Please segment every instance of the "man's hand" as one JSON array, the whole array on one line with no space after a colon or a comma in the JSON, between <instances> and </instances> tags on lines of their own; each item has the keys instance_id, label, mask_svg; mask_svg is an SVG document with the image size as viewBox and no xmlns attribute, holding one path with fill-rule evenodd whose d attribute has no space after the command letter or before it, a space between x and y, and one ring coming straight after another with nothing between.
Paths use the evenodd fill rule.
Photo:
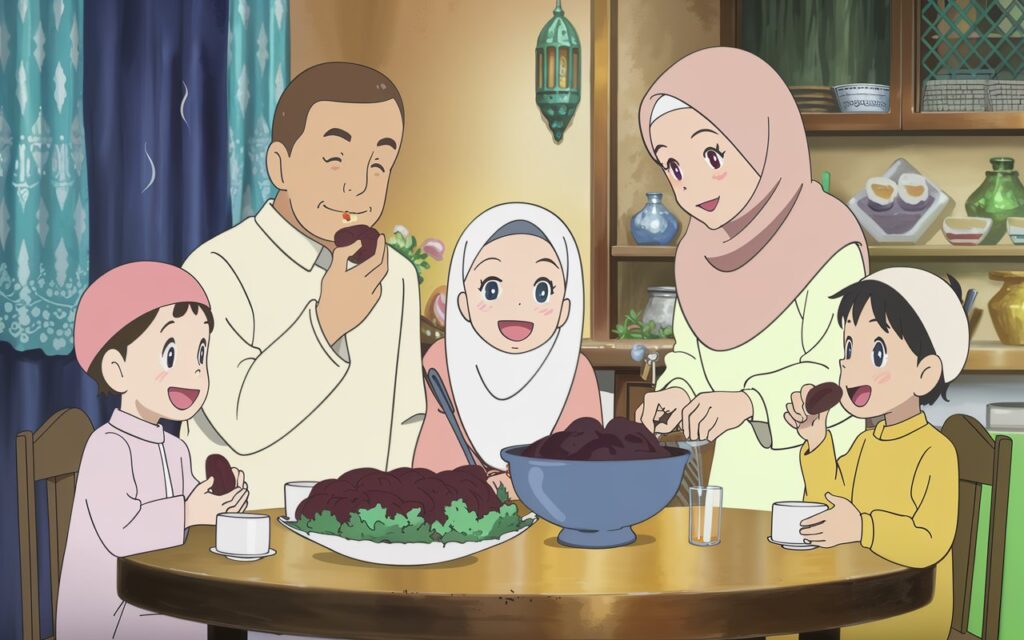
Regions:
<instances>
[{"instance_id":1,"label":"man's hand","mask_svg":"<svg viewBox=\"0 0 1024 640\"><path fill-rule=\"evenodd\" d=\"M753 406L749 398L744 392L706 392L697 395L682 411L680 428L688 439L713 441L724 433L741 425L753 416Z\"/></svg>"},{"instance_id":2,"label":"man's hand","mask_svg":"<svg viewBox=\"0 0 1024 640\"><path fill-rule=\"evenodd\" d=\"M862 525L861 514L849 500L826 492L826 497L834 506L828 510L805 519L801 523L800 533L808 543L827 548L847 543L860 542L862 535Z\"/></svg>"},{"instance_id":3,"label":"man's hand","mask_svg":"<svg viewBox=\"0 0 1024 640\"><path fill-rule=\"evenodd\" d=\"M332 263L322 278L320 297L316 307L317 318L328 341L333 344L361 323L375 306L381 295L381 283L388 271L388 254L384 235L379 235L375 254L349 271L347 267L349 258L361 247L359 242L344 247L336 248L333 252Z\"/></svg>"},{"instance_id":4,"label":"man's hand","mask_svg":"<svg viewBox=\"0 0 1024 640\"><path fill-rule=\"evenodd\" d=\"M803 386L799 392L794 392L791 396L791 402L787 404L785 418L788 424L796 429L798 433L808 444L808 452L814 451L824 441L826 434L826 417L828 412L808 415L806 408L806 401L808 393L814 386L809 384Z\"/></svg>"},{"instance_id":5,"label":"man's hand","mask_svg":"<svg viewBox=\"0 0 1024 640\"><path fill-rule=\"evenodd\" d=\"M679 423L679 415L682 410L690 401L690 396L684 389L672 387L646 394L642 405L635 411L635 421L642 423L651 433L665 433L673 430ZM670 414L667 422L659 421L656 425L656 420L663 417L666 413Z\"/></svg>"}]
</instances>

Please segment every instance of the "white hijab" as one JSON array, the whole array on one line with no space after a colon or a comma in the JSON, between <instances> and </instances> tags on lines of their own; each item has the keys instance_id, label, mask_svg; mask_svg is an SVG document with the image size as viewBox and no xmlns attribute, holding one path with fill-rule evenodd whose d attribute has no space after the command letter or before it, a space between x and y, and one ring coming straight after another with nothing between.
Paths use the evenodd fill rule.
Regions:
<instances>
[{"instance_id":1,"label":"white hijab","mask_svg":"<svg viewBox=\"0 0 1024 640\"><path fill-rule=\"evenodd\" d=\"M446 296L454 309L447 315L445 349L454 403L473 447L486 464L499 469L506 467L499 454L504 447L531 443L553 430L565 406L578 364L582 337L584 303L581 261L575 239L561 219L544 208L529 203L506 203L488 209L471 222L460 237L452 255ZM571 304L567 320L546 343L526 353L510 354L494 348L481 338L457 308L459 296L465 291L465 280L478 254L500 228L517 221L528 223L540 230L553 248L565 278L563 291Z\"/></svg>"}]
</instances>

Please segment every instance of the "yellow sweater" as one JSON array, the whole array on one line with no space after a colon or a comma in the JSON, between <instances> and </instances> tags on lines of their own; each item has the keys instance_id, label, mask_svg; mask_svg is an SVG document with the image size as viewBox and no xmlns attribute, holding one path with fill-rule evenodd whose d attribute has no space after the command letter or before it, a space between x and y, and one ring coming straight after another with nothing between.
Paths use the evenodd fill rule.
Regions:
<instances>
[{"instance_id":1,"label":"yellow sweater","mask_svg":"<svg viewBox=\"0 0 1024 640\"><path fill-rule=\"evenodd\" d=\"M862 545L887 560L909 567L924 567L936 565L935 594L931 603L922 609L902 616L844 630L842 638L898 638L910 640L946 639L950 629L952 606L952 571L951 548L956 530L958 502L958 469L956 452L951 442L929 423L921 412L909 420L890 426L881 423L857 436L847 453L837 460L831 434L811 453L805 443L801 450L800 461L805 483L805 500L826 503L825 492L849 499L862 514Z\"/></svg>"}]
</instances>

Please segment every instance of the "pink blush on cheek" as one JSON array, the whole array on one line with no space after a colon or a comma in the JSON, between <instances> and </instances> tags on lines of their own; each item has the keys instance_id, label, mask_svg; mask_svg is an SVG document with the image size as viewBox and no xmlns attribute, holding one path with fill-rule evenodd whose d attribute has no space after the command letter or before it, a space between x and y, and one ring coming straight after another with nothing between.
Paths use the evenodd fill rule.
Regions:
<instances>
[{"instance_id":1,"label":"pink blush on cheek","mask_svg":"<svg viewBox=\"0 0 1024 640\"><path fill-rule=\"evenodd\" d=\"M892 377L891 373L887 372L876 377L874 381L876 385L881 385L886 384L891 381Z\"/></svg>"},{"instance_id":2,"label":"pink blush on cheek","mask_svg":"<svg viewBox=\"0 0 1024 640\"><path fill-rule=\"evenodd\" d=\"M551 315L554 313L554 309L547 307L543 307L541 308L537 308L536 311L538 314L546 317Z\"/></svg>"},{"instance_id":3,"label":"pink blush on cheek","mask_svg":"<svg viewBox=\"0 0 1024 640\"><path fill-rule=\"evenodd\" d=\"M476 309L482 312L486 312L490 311L493 307L484 302L480 302L476 305Z\"/></svg>"},{"instance_id":4,"label":"pink blush on cheek","mask_svg":"<svg viewBox=\"0 0 1024 640\"><path fill-rule=\"evenodd\" d=\"M713 173L711 177L715 180L718 181L724 180L727 177L728 173L727 171L720 171L722 172Z\"/></svg>"},{"instance_id":5,"label":"pink blush on cheek","mask_svg":"<svg viewBox=\"0 0 1024 640\"><path fill-rule=\"evenodd\" d=\"M169 372L167 371L161 371L155 378L156 383L157 382L162 382L167 376Z\"/></svg>"}]
</instances>

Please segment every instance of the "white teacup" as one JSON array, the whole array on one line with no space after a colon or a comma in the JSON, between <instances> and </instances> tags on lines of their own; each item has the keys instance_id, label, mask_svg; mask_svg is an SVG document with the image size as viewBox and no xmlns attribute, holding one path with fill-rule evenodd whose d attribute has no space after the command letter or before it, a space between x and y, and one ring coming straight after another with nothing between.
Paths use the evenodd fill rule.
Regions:
<instances>
[{"instance_id":1,"label":"white teacup","mask_svg":"<svg viewBox=\"0 0 1024 640\"><path fill-rule=\"evenodd\" d=\"M300 503L308 497L312 489L317 483L312 481L295 481L284 484L284 500L286 519L293 522L296 518L296 511Z\"/></svg>"},{"instance_id":2,"label":"white teacup","mask_svg":"<svg viewBox=\"0 0 1024 640\"><path fill-rule=\"evenodd\" d=\"M216 523L216 551L228 555L251 556L269 554L270 523L269 516L264 514L244 513L222 513L217 516Z\"/></svg>"},{"instance_id":3,"label":"white teacup","mask_svg":"<svg viewBox=\"0 0 1024 640\"><path fill-rule=\"evenodd\" d=\"M774 542L786 544L805 544L805 540L799 531L802 527L800 523L805 519L828 509L828 505L812 502L790 501L783 501L772 504L772 526L771 537Z\"/></svg>"}]
</instances>

